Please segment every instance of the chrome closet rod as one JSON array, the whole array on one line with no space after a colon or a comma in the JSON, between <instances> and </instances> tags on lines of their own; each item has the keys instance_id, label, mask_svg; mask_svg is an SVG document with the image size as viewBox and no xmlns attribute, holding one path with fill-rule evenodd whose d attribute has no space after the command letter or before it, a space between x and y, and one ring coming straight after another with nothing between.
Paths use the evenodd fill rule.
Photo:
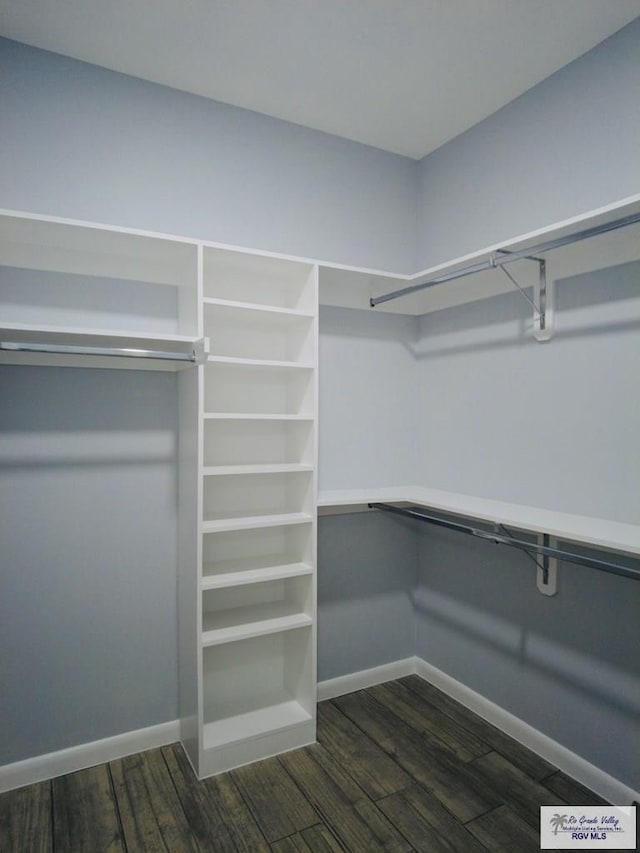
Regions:
<instances>
[{"instance_id":1,"label":"chrome closet rod","mask_svg":"<svg viewBox=\"0 0 640 853\"><path fill-rule=\"evenodd\" d=\"M159 350L115 347L86 347L74 345L25 343L19 342L0 342L0 351L13 352L47 353L52 354L67 354L132 358L172 361L186 361L194 363L198 360L195 351L188 353L177 353Z\"/></svg>"},{"instance_id":2,"label":"chrome closet rod","mask_svg":"<svg viewBox=\"0 0 640 853\"><path fill-rule=\"evenodd\" d=\"M594 569L632 579L640 580L640 570L582 555L556 548L537 544L498 533L478 529L466 524L436 517L423 512L415 507L404 508L385 503L375 502L368 504L369 508L376 509L404 516L450 529L500 544L535 553L586 566Z\"/></svg>"},{"instance_id":3,"label":"chrome closet rod","mask_svg":"<svg viewBox=\"0 0 640 853\"><path fill-rule=\"evenodd\" d=\"M512 251L504 249L496 249L497 253L504 253L497 256L493 254L485 261L479 262L421 283L412 285L377 297L370 298L370 307L408 295L412 293L486 270L498 267L561 247L628 226L640 222L640 212L610 222L588 228L572 234L552 239L518 251Z\"/></svg>"}]
</instances>

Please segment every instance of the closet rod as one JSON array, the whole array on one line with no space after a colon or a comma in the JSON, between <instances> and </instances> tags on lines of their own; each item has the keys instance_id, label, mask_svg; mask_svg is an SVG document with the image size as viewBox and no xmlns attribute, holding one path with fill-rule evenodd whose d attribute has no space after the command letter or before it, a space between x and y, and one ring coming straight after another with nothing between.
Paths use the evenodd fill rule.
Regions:
<instances>
[{"instance_id":1,"label":"closet rod","mask_svg":"<svg viewBox=\"0 0 640 853\"><path fill-rule=\"evenodd\" d=\"M188 353L179 353L148 349L112 347L87 347L72 345L45 344L14 342L0 342L0 351L58 354L66 354L134 358L170 361L186 361L194 364L198 360L195 351Z\"/></svg>"},{"instance_id":2,"label":"closet rod","mask_svg":"<svg viewBox=\"0 0 640 853\"><path fill-rule=\"evenodd\" d=\"M427 288L493 268L501 267L507 264L549 251L564 246L628 226L640 222L640 212L616 220L543 242L518 251L512 251L504 249L497 249L498 255L493 254L485 261L479 262L421 283L412 285L380 296L370 298L370 306L374 307L379 304L393 300Z\"/></svg>"},{"instance_id":3,"label":"closet rod","mask_svg":"<svg viewBox=\"0 0 640 853\"><path fill-rule=\"evenodd\" d=\"M404 508L385 503L368 503L369 508L376 509L404 516L450 529L480 538L526 551L535 553L582 565L605 572L633 579L640 580L640 570L574 553L553 547L545 546L501 534L478 529L466 524L436 517L423 512L417 507Z\"/></svg>"}]
</instances>

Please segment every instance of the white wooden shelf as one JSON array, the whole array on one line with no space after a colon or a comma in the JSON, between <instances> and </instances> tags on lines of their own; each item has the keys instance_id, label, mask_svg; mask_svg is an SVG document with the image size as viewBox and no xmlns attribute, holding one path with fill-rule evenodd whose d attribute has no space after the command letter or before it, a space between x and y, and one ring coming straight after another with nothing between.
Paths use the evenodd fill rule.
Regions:
<instances>
[{"instance_id":1,"label":"white wooden shelf","mask_svg":"<svg viewBox=\"0 0 640 853\"><path fill-rule=\"evenodd\" d=\"M508 235L500 242L409 274L363 268L344 267L334 264L322 264L320 274L320 304L369 310L369 299L389 292L451 273L469 265L485 261L500 250L517 251L550 240L613 221L640 211L640 195L633 195L608 205L524 234ZM640 260L640 223L631 226L543 253L547 259L547 276L556 280ZM510 292L514 286L495 268L473 274L473 287L466 278L452 281L376 306L375 311L417 316ZM523 279L528 286L534 284L530 274L525 273Z\"/></svg>"},{"instance_id":2,"label":"white wooden shelf","mask_svg":"<svg viewBox=\"0 0 640 853\"><path fill-rule=\"evenodd\" d=\"M307 362L276 360L259 359L209 355L207 359L208 363L213 364L236 365L240 366L257 367L284 369L292 369L313 370L315 366L312 362Z\"/></svg>"},{"instance_id":3,"label":"white wooden shelf","mask_svg":"<svg viewBox=\"0 0 640 853\"><path fill-rule=\"evenodd\" d=\"M221 465L209 466L203 468L203 476L216 476L260 474L297 473L312 472L315 468L311 465L302 463L276 463L272 464Z\"/></svg>"},{"instance_id":4,"label":"white wooden shelf","mask_svg":"<svg viewBox=\"0 0 640 853\"><path fill-rule=\"evenodd\" d=\"M301 611L299 605L292 602L285 602L265 603L243 607L237 607L222 611L203 614L202 646L206 647L263 636L313 625L312 617Z\"/></svg>"},{"instance_id":5,"label":"white wooden shelf","mask_svg":"<svg viewBox=\"0 0 640 853\"><path fill-rule=\"evenodd\" d=\"M244 564L248 568L242 568L242 561L229 561L216 564L204 564L201 586L202 590L220 589L299 577L312 574L314 568L309 564L300 562L285 564L254 567L254 561L245 560Z\"/></svg>"},{"instance_id":6,"label":"white wooden shelf","mask_svg":"<svg viewBox=\"0 0 640 853\"><path fill-rule=\"evenodd\" d=\"M415 486L374 489L346 490L319 492L318 507L322 514L330 514L334 509L357 508L373 502L396 503L408 503L430 509L499 524L533 532L546 533L556 538L624 553L640 554L640 526L603 519L577 515L518 504L497 501L492 499Z\"/></svg>"},{"instance_id":7,"label":"white wooden shelf","mask_svg":"<svg viewBox=\"0 0 640 853\"><path fill-rule=\"evenodd\" d=\"M312 415L304 414L282 414L256 413L252 412L246 413L222 412L206 412L203 416L205 420L233 420L242 421L246 420L259 421L284 421L313 422L314 418Z\"/></svg>"},{"instance_id":8,"label":"white wooden shelf","mask_svg":"<svg viewBox=\"0 0 640 853\"><path fill-rule=\"evenodd\" d=\"M159 333L140 331L133 331L67 326L52 324L33 324L2 321L0 325L0 332L4 337L12 333L21 335L21 340L46 340L57 341L59 336L85 337L89 340L101 339L110 340L130 340L134 342L138 341L142 343L193 343L198 339L193 336L169 333Z\"/></svg>"},{"instance_id":9,"label":"white wooden shelf","mask_svg":"<svg viewBox=\"0 0 640 853\"><path fill-rule=\"evenodd\" d=\"M31 324L15 322L3 322L0 326L0 343L9 344L97 349L142 350L152 350L176 355L175 363L169 357L161 361L137 357L132 353L131 358L105 354L22 352L18 350L0 350L0 362L15 364L44 364L60 366L104 366L124 368L170 370L188 366L194 362L183 361L185 356L189 356L201 345L198 339L192 336L175 334L161 334L149 332L96 329L89 329L81 327L66 327L50 324Z\"/></svg>"},{"instance_id":10,"label":"white wooden shelf","mask_svg":"<svg viewBox=\"0 0 640 853\"><path fill-rule=\"evenodd\" d=\"M284 700L279 697L274 697L273 704L262 706L253 710L229 709L229 716L205 724L203 728L203 746L205 750L220 748L236 742L253 739L287 729L291 727L311 722L312 718L299 702L292 699Z\"/></svg>"},{"instance_id":11,"label":"white wooden shelf","mask_svg":"<svg viewBox=\"0 0 640 853\"><path fill-rule=\"evenodd\" d=\"M299 524L305 524L313 521L313 515L301 512L250 516L225 519L209 520L202 523L202 533L224 532Z\"/></svg>"},{"instance_id":12,"label":"white wooden shelf","mask_svg":"<svg viewBox=\"0 0 640 853\"><path fill-rule=\"evenodd\" d=\"M280 307L262 304L222 299L209 297L205 297L202 302L206 305L209 305L233 309L239 309L244 311L257 312L266 314L281 315L284 317L294 317L312 320L314 316L313 312L290 308Z\"/></svg>"},{"instance_id":13,"label":"white wooden shelf","mask_svg":"<svg viewBox=\"0 0 640 853\"><path fill-rule=\"evenodd\" d=\"M0 215L2 219L0 233L0 256L4 265L10 267L92 277L105 277L137 283L154 283L190 288L195 270L196 242L181 237L57 217L36 215L17 211L2 209Z\"/></svg>"}]
</instances>

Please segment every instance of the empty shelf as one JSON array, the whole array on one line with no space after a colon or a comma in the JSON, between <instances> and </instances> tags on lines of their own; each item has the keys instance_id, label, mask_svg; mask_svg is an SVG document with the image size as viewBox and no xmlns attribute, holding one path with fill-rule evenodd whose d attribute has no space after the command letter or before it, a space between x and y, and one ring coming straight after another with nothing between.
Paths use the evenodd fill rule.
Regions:
<instances>
[{"instance_id":1,"label":"empty shelf","mask_svg":"<svg viewBox=\"0 0 640 853\"><path fill-rule=\"evenodd\" d=\"M261 359L224 356L215 356L209 355L206 361L210 364L219 364L258 367L280 368L287 369L297 369L312 370L315 365L311 362L305 362Z\"/></svg>"},{"instance_id":2,"label":"empty shelf","mask_svg":"<svg viewBox=\"0 0 640 853\"><path fill-rule=\"evenodd\" d=\"M290 414L256 413L250 412L246 413L224 412L208 412L204 414L204 419L217 420L246 420L269 421L302 421L310 422L314 420L313 415L299 414Z\"/></svg>"},{"instance_id":3,"label":"empty shelf","mask_svg":"<svg viewBox=\"0 0 640 853\"><path fill-rule=\"evenodd\" d=\"M205 305L212 305L227 308L238 309L256 312L261 312L278 315L297 317L308 319L313 319L314 313L298 309L273 306L264 304L222 299L209 297L205 297L203 301Z\"/></svg>"},{"instance_id":4,"label":"empty shelf","mask_svg":"<svg viewBox=\"0 0 640 853\"><path fill-rule=\"evenodd\" d=\"M233 518L204 521L202 525L202 532L207 533L233 531L237 530L308 523L313 521L313 516L308 513L283 513L279 514L248 516Z\"/></svg>"},{"instance_id":5,"label":"empty shelf","mask_svg":"<svg viewBox=\"0 0 640 853\"><path fill-rule=\"evenodd\" d=\"M312 619L308 614L301 612L298 604L286 601L254 605L216 612L203 613L202 646L217 645L281 632L312 625Z\"/></svg>"},{"instance_id":6,"label":"empty shelf","mask_svg":"<svg viewBox=\"0 0 640 853\"><path fill-rule=\"evenodd\" d=\"M278 701L264 707L243 712L239 709L237 713L232 713L228 716L206 724L203 728L203 743L204 749L212 749L226 746L232 743L265 735L285 729L290 726L310 722L313 718L297 701L290 699L286 701Z\"/></svg>"},{"instance_id":7,"label":"empty shelf","mask_svg":"<svg viewBox=\"0 0 640 853\"><path fill-rule=\"evenodd\" d=\"M233 561L215 566L205 564L202 582L202 590L218 589L255 583L259 583L307 575L312 573L312 565L300 562L260 567L255 567L251 561L243 561L249 568L240 568L235 562L235 568L231 568Z\"/></svg>"},{"instance_id":8,"label":"empty shelf","mask_svg":"<svg viewBox=\"0 0 640 853\"><path fill-rule=\"evenodd\" d=\"M286 473L309 472L313 471L313 466L309 464L297 463L271 463L269 464L220 465L204 467L203 472L204 476L218 476L231 475L254 474L267 474Z\"/></svg>"}]
</instances>

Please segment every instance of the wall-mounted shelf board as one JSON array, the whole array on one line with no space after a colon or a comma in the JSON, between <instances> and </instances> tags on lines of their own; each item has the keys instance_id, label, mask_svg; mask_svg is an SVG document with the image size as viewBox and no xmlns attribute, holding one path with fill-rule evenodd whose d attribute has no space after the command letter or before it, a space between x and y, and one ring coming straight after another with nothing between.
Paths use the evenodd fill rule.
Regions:
<instances>
[{"instance_id":1,"label":"wall-mounted shelf board","mask_svg":"<svg viewBox=\"0 0 640 853\"><path fill-rule=\"evenodd\" d=\"M210 305L218 307L265 314L281 315L284 317L295 317L307 319L313 319L314 313L303 310L291 308L286 308L263 304L224 299L209 297L205 297L203 300L205 307Z\"/></svg>"},{"instance_id":2,"label":"wall-mounted shelf board","mask_svg":"<svg viewBox=\"0 0 640 853\"><path fill-rule=\"evenodd\" d=\"M315 366L311 363L288 361L259 359L222 356L213 356L209 355L207 359L208 363L256 367L274 368L281 369L312 370Z\"/></svg>"},{"instance_id":3,"label":"wall-mounted shelf board","mask_svg":"<svg viewBox=\"0 0 640 853\"><path fill-rule=\"evenodd\" d=\"M22 269L48 271L93 277L105 277L134 282L152 282L179 287L192 287L196 256L194 241L131 229L5 210L0 210L0 257L4 266Z\"/></svg>"},{"instance_id":4,"label":"wall-mounted shelf board","mask_svg":"<svg viewBox=\"0 0 640 853\"><path fill-rule=\"evenodd\" d=\"M192 355L200 342L193 336L170 334L161 335L141 332L129 333L99 329L63 328L53 325L35 325L13 322L3 322L0 326L0 341L4 344L33 344L42 346L108 349L141 350L159 351L177 356L176 361L144 359L137 357L130 358L101 355L35 353L6 350L0 351L0 364L22 364L81 367L97 367L163 370L174 370L189 367L191 363L177 359Z\"/></svg>"},{"instance_id":5,"label":"wall-mounted shelf board","mask_svg":"<svg viewBox=\"0 0 640 853\"><path fill-rule=\"evenodd\" d=\"M320 266L320 304L410 315L420 315L513 291L514 287L500 270L492 269L450 282L371 308L368 299L414 284L452 272L474 263L484 261L501 249L515 251L640 212L640 194L596 210L496 243L447 262L438 264L409 275L397 275L387 272L344 267L328 264ZM640 223L553 250L546 255L548 279L556 280L640 260ZM538 272L537 266L525 260L509 267L526 288L533 285Z\"/></svg>"},{"instance_id":6,"label":"wall-mounted shelf board","mask_svg":"<svg viewBox=\"0 0 640 853\"><path fill-rule=\"evenodd\" d=\"M202 522L202 533L227 532L241 530L309 523L313 521L313 515L306 513L286 513L261 516L253 516L207 521Z\"/></svg>"},{"instance_id":7,"label":"wall-mounted shelf board","mask_svg":"<svg viewBox=\"0 0 640 853\"><path fill-rule=\"evenodd\" d=\"M315 469L312 465L299 463L284 463L280 464L258 464L236 465L222 465L210 466L203 468L203 476L217 476L251 474L266 474L289 473L311 472Z\"/></svg>"},{"instance_id":8,"label":"wall-mounted shelf board","mask_svg":"<svg viewBox=\"0 0 640 853\"><path fill-rule=\"evenodd\" d=\"M257 583L266 583L271 581L288 579L312 574L313 568L310 564L302 563L296 563L277 565L269 565L253 568L254 561L250 560L243 561L249 568L241 568L238 560L222 562L213 565L205 563L203 567L203 575L201 586L202 590L219 589Z\"/></svg>"},{"instance_id":9,"label":"wall-mounted shelf board","mask_svg":"<svg viewBox=\"0 0 640 853\"><path fill-rule=\"evenodd\" d=\"M236 420L241 421L245 420L266 421L298 421L311 423L314 419L312 416L303 414L275 414L220 412L214 413L204 413L204 419L217 420Z\"/></svg>"},{"instance_id":10,"label":"wall-mounted shelf board","mask_svg":"<svg viewBox=\"0 0 640 853\"><path fill-rule=\"evenodd\" d=\"M634 555L640 555L640 526L567 513L422 487L403 486L374 489L326 491L319 493L318 504L319 514L331 514L349 509L356 511L370 503L378 502L385 503L414 504L423 508L507 526L535 533L546 533L558 539Z\"/></svg>"},{"instance_id":11,"label":"wall-mounted shelf board","mask_svg":"<svg viewBox=\"0 0 640 853\"><path fill-rule=\"evenodd\" d=\"M203 614L202 646L209 646L242 640L309 626L313 624L312 618L292 602L276 602L275 603L235 608L220 612Z\"/></svg>"}]
</instances>

